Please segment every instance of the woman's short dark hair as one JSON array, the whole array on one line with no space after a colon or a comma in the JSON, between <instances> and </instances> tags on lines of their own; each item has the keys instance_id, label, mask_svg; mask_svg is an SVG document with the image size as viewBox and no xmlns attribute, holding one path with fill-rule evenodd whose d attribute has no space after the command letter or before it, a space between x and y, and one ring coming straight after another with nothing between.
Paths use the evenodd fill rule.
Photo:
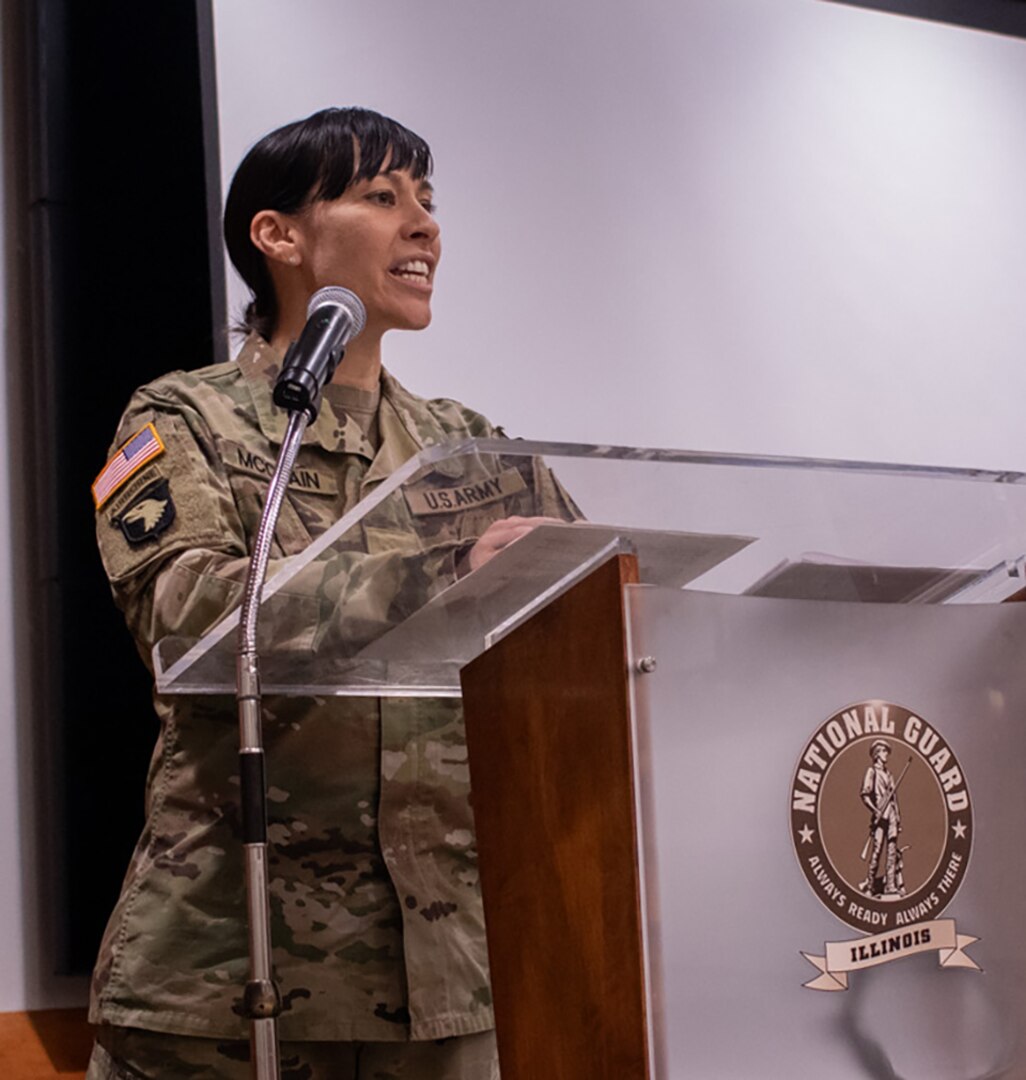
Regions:
<instances>
[{"instance_id":1,"label":"woman's short dark hair","mask_svg":"<svg viewBox=\"0 0 1026 1080\"><path fill-rule=\"evenodd\" d=\"M328 108L268 133L249 150L236 171L227 196L224 215L224 236L230 259L253 293L240 330L255 330L269 340L277 324L278 303L264 256L253 244L249 236L252 219L260 210L273 210L290 215L317 201L337 199L355 180L370 179L380 173L387 160L389 170L408 170L418 180L432 173L431 153L426 141L399 123L374 111L358 108Z\"/></svg>"}]
</instances>

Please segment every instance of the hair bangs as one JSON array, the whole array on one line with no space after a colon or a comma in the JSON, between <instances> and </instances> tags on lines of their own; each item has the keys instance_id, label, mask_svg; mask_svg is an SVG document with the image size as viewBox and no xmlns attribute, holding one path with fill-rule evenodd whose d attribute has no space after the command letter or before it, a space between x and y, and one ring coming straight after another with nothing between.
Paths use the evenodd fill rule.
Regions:
<instances>
[{"instance_id":1,"label":"hair bangs","mask_svg":"<svg viewBox=\"0 0 1026 1080\"><path fill-rule=\"evenodd\" d=\"M326 125L322 132L326 139L320 155L321 173L319 182L311 196L311 201L338 199L353 181L372 179L383 171L409 171L416 180L431 175L433 164L430 149L422 138L392 119L367 110L357 109L325 110L337 116L338 128L332 131L334 124Z\"/></svg>"}]
</instances>

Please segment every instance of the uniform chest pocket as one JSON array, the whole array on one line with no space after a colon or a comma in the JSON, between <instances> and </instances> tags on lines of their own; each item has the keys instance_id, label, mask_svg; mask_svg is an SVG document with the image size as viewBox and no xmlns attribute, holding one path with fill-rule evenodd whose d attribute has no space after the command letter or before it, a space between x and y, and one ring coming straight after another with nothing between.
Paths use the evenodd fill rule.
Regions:
<instances>
[{"instance_id":1,"label":"uniform chest pocket","mask_svg":"<svg viewBox=\"0 0 1026 1080\"><path fill-rule=\"evenodd\" d=\"M268 489L268 483L245 474L231 474L230 484L239 514L246 532L247 546L252 549L262 516ZM288 492L282 503L280 513L275 528L272 556L293 555L303 551L311 542L313 537L297 511Z\"/></svg>"},{"instance_id":2,"label":"uniform chest pocket","mask_svg":"<svg viewBox=\"0 0 1026 1080\"><path fill-rule=\"evenodd\" d=\"M301 551L337 518L338 484L332 473L305 460L302 450L283 501L275 532L274 555L292 555ZM221 446L222 459L226 467L230 486L251 547L256 534L267 496L270 481L276 466L269 449L263 454L233 441L223 440Z\"/></svg>"}]
</instances>

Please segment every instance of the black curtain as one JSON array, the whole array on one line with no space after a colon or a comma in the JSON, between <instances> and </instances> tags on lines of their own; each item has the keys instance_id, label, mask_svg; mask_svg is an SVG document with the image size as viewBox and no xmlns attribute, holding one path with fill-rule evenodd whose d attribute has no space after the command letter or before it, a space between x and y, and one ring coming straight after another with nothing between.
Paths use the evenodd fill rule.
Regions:
<instances>
[{"instance_id":1,"label":"black curtain","mask_svg":"<svg viewBox=\"0 0 1026 1080\"><path fill-rule=\"evenodd\" d=\"M50 890L56 967L64 974L88 971L141 826L145 775L156 734L148 679L112 600L95 547L90 484L105 462L121 411L134 388L164 372L226 360L224 283L219 231L220 189L210 0L148 4L131 1L38 0L22 7L29 103L27 153L33 356L25 376L37 454L28 457L36 503L31 525L38 569L33 587L38 735L49 775L40 779L46 790L48 843L39 854Z\"/></svg>"}]
</instances>

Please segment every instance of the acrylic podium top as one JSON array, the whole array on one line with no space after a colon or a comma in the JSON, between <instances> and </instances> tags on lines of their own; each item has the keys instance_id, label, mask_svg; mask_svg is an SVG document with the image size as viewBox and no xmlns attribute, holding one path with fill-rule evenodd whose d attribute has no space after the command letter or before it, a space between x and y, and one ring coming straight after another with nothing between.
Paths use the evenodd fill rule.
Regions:
<instances>
[{"instance_id":1,"label":"acrylic podium top","mask_svg":"<svg viewBox=\"0 0 1026 1080\"><path fill-rule=\"evenodd\" d=\"M380 484L299 555L272 559L260 614L261 671L265 694L452 696L459 694L459 669L596 565L617 551L637 551L642 583L735 594L890 603L996 603L1026 587L1026 477L1020 473L501 440L464 440L426 448ZM237 608L231 608L200 639L164 638L153 649L158 693L234 693ZM543 515L569 522L541 526L471 573L468 552L491 521L512 515Z\"/></svg>"}]
</instances>

